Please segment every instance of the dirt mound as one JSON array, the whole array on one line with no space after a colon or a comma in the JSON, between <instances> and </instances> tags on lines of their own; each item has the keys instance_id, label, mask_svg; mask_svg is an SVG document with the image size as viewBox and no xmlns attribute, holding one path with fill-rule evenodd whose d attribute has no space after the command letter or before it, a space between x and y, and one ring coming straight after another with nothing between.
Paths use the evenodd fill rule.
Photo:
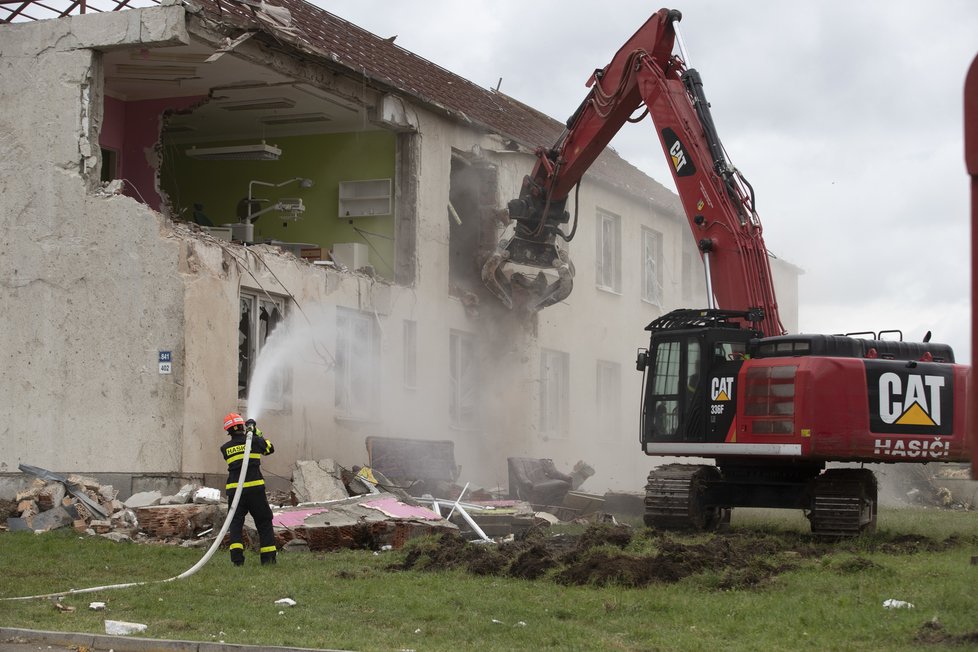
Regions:
<instances>
[{"instance_id":1,"label":"dirt mound","mask_svg":"<svg viewBox=\"0 0 978 652\"><path fill-rule=\"evenodd\" d=\"M834 562L836 573L847 574L871 571L882 568L862 555L867 552L881 551L891 554L911 554L922 551L938 551L978 542L955 536L941 541L917 535L901 535L888 538L861 540L845 546L820 542L813 537L789 533L774 534L741 532L683 536L657 532L651 529L634 530L626 526L594 525L581 533L552 535L544 530L530 530L523 538L496 546L471 543L455 532L411 543L403 560L390 566L390 570L423 570L461 569L477 575L492 575L531 579L547 577L560 584L641 587L657 583L673 583L694 575L703 576L705 581L719 589L751 588L762 585L774 577L796 567L804 560L844 551L852 552L852 558Z\"/></svg>"},{"instance_id":2,"label":"dirt mound","mask_svg":"<svg viewBox=\"0 0 978 652\"><path fill-rule=\"evenodd\" d=\"M788 549L787 543L766 535L737 535L715 536L703 542L689 543L644 531L652 540L638 546L651 549L648 553L626 552L636 535L630 528L619 526L592 526L581 535L563 535L548 537L537 531L523 539L493 547L471 543L453 532L412 545L402 562L392 565L391 570L420 570L463 569L474 574L537 579L551 573L554 581L567 585L615 585L640 587L655 583L673 583L695 574L710 572L718 574L717 587L728 588L755 586L795 565L802 554Z\"/></svg>"},{"instance_id":3,"label":"dirt mound","mask_svg":"<svg viewBox=\"0 0 978 652\"><path fill-rule=\"evenodd\" d=\"M946 631L941 623L936 618L931 621L925 623L919 628L914 640L915 643L920 644L939 645L943 646L952 645L969 646L978 644L978 631L961 634L953 634Z\"/></svg>"}]
</instances>

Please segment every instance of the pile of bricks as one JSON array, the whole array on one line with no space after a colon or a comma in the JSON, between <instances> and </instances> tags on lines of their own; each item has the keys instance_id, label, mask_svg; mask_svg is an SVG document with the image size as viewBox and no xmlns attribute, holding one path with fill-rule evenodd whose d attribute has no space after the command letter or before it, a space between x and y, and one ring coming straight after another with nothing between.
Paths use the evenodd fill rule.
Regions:
<instances>
[{"instance_id":1,"label":"pile of bricks","mask_svg":"<svg viewBox=\"0 0 978 652\"><path fill-rule=\"evenodd\" d=\"M118 493L111 485L103 485L93 478L72 474L65 477L65 482L35 478L27 487L16 495L13 510L8 510L7 529L11 531L24 530L43 532L63 527L71 526L81 533L106 534L112 532L120 532L128 536L135 534L136 524L135 514L117 499Z\"/></svg>"}]
</instances>

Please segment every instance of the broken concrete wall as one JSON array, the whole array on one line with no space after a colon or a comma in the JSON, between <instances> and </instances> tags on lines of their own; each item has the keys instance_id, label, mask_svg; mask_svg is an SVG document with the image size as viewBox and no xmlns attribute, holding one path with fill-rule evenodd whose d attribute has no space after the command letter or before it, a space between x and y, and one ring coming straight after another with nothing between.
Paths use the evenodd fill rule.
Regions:
<instances>
[{"instance_id":1,"label":"broken concrete wall","mask_svg":"<svg viewBox=\"0 0 978 652\"><path fill-rule=\"evenodd\" d=\"M180 442L182 408L181 364L169 376L158 373L158 351L178 348L184 332L182 284L177 276L158 273L160 265L175 265L180 247L165 238L167 221L126 197L96 195L98 153L96 130L101 111L99 57L94 48L111 47L121 42L170 43L184 38L182 10L174 7L143 13L128 12L4 26L0 49L0 143L5 154L0 161L0 275L6 334L0 346L0 393L10 398L2 406L4 448L0 461L0 471L16 471L19 461L57 468L78 464L85 469L117 470L178 469L179 446L159 445L159 441Z\"/></svg>"},{"instance_id":2,"label":"broken concrete wall","mask_svg":"<svg viewBox=\"0 0 978 652\"><path fill-rule=\"evenodd\" d=\"M678 303L683 220L620 191L586 180L581 192L580 227L570 251L578 271L573 297L527 321L488 301L473 308L449 294L449 203L452 153L464 152L496 169L498 206L514 197L534 161L531 152L515 153L500 138L404 99L409 124L398 125L396 199L397 285L313 266L273 247L231 245L173 223L130 198L95 194L100 72L94 48L185 40L183 8L165 7L1 27L0 40L0 144L8 154L0 163L0 184L5 198L0 213L2 293L9 327L0 350L4 371L0 392L18 399L4 405L0 473L16 471L19 461L63 471L222 475L220 418L228 411L256 412L277 453L262 463L270 483L289 476L295 460L332 458L346 467L366 462L366 436L454 440L461 481L490 488L507 484L507 456L549 457L564 471L582 458L596 468L587 490L642 487L651 461L637 450L638 376L633 370L635 348L646 345L644 325ZM273 410L237 399L238 299L242 289L281 297L292 315L321 336L326 344L289 367L287 400ZM376 409L365 417L344 415L336 406L335 325L339 307L359 311L376 329L380 354ZM451 390L449 338L454 331L474 336L480 347L479 422L464 428L452 424L448 409ZM568 352L571 361L570 430L563 438L544 438L539 431L540 350L544 348ZM622 295L595 290L595 211L598 206L623 217ZM664 237L666 306L641 302L640 225L656 228ZM621 364L621 421L614 430L595 420L596 360ZM418 382L409 388L403 381L405 320L417 323ZM172 352L172 374L159 374L158 352Z\"/></svg>"}]
</instances>

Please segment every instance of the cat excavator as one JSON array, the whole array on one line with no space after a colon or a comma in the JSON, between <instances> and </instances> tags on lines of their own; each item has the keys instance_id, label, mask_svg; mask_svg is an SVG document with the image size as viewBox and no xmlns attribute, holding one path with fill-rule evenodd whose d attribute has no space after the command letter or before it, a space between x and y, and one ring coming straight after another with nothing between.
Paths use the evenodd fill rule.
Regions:
<instances>
[{"instance_id":1,"label":"cat excavator","mask_svg":"<svg viewBox=\"0 0 978 652\"><path fill-rule=\"evenodd\" d=\"M648 456L703 459L705 463L674 463L654 468L647 478L644 522L659 529L715 529L728 521L733 507L802 509L817 536L848 537L876 529L878 483L865 463L967 461L966 430L970 367L956 363L950 346L929 341L903 341L900 331L851 334L787 334L781 323L753 188L729 160L716 131L700 74L686 64L689 60L679 28L680 11L661 8L621 48L609 64L589 77L589 91L553 147L536 149L536 163L508 208L512 229L483 264L483 281L506 306L532 314L565 299L572 291L574 267L561 243L571 241L577 228L567 209L568 199L592 163L625 122L651 117L704 264L707 283L707 307L672 311L649 323L650 347L639 351L636 363L644 382L639 443Z\"/></svg>"}]
</instances>

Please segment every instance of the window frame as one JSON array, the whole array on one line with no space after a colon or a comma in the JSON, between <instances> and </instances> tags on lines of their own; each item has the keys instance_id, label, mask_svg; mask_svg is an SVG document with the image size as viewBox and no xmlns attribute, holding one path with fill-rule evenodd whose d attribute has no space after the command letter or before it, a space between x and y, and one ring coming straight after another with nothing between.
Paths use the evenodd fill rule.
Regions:
<instances>
[{"instance_id":1,"label":"window frame","mask_svg":"<svg viewBox=\"0 0 978 652\"><path fill-rule=\"evenodd\" d=\"M663 260L664 238L662 233L647 226L641 226L642 266L642 301L660 307L664 306L664 289ZM654 281L650 278L650 262L654 269L653 273ZM650 254L650 248L655 250ZM652 241L651 246L649 241L651 237Z\"/></svg>"},{"instance_id":2,"label":"window frame","mask_svg":"<svg viewBox=\"0 0 978 652\"><path fill-rule=\"evenodd\" d=\"M249 288L242 287L239 291L238 300L238 401L247 401L252 385L253 376L262 351L267 346L268 338L287 318L288 297L272 294ZM291 377L288 369L279 369L270 375L270 387L265 396L265 404L263 408L274 410L285 410L287 389ZM248 314L247 335L242 329L246 305L250 307ZM262 309L266 309L266 325L262 325ZM247 370L243 373L242 365L247 363ZM272 312L267 312L268 306L272 306ZM269 327L267 323L273 320L274 324ZM242 347L248 347L245 352Z\"/></svg>"},{"instance_id":3,"label":"window frame","mask_svg":"<svg viewBox=\"0 0 978 652\"><path fill-rule=\"evenodd\" d=\"M569 353L552 349L540 348L539 432L544 439L566 439L569 434L570 376L570 362Z\"/></svg>"},{"instance_id":4,"label":"window frame","mask_svg":"<svg viewBox=\"0 0 978 652\"><path fill-rule=\"evenodd\" d=\"M598 425L596 431L602 439L617 439L617 433L621 433L622 419L621 391L622 381L622 365L618 362L598 359L596 363L595 411Z\"/></svg>"},{"instance_id":5,"label":"window frame","mask_svg":"<svg viewBox=\"0 0 978 652\"><path fill-rule=\"evenodd\" d=\"M479 403L480 381L478 350L478 340L474 334L451 328L449 336L449 419L452 427L463 429L476 429L479 424Z\"/></svg>"},{"instance_id":6,"label":"window frame","mask_svg":"<svg viewBox=\"0 0 978 652\"><path fill-rule=\"evenodd\" d=\"M596 211L596 230L595 234L596 250L595 268L596 272L595 282L598 289L603 291L620 294L622 290L622 268L621 264L622 252L622 216L598 207ZM606 239L609 234L613 241L609 244Z\"/></svg>"},{"instance_id":7,"label":"window frame","mask_svg":"<svg viewBox=\"0 0 978 652\"><path fill-rule=\"evenodd\" d=\"M374 315L354 309L338 306L336 316L336 342L334 355L335 359L334 406L339 416L350 419L367 420L377 420L381 380L381 355L379 334Z\"/></svg>"}]
</instances>

